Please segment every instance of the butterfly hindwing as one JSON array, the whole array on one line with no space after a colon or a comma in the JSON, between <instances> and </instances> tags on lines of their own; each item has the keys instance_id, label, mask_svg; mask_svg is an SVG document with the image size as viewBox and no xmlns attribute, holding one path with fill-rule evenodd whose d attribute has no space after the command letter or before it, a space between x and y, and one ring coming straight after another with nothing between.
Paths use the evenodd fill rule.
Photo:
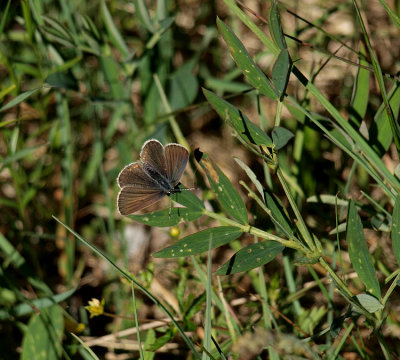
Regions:
<instances>
[{"instance_id":1,"label":"butterfly hindwing","mask_svg":"<svg viewBox=\"0 0 400 360\"><path fill-rule=\"evenodd\" d=\"M167 175L168 179L173 186L177 185L184 171L188 161L189 157L189 152L184 146L177 144L172 143L165 146L165 154L167 165Z\"/></svg>"}]
</instances>

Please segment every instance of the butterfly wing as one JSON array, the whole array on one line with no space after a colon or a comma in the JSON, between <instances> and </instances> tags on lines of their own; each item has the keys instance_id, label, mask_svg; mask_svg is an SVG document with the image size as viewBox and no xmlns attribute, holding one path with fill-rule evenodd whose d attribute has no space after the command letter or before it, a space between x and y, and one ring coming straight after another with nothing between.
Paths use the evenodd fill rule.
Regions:
<instances>
[{"instance_id":1,"label":"butterfly wing","mask_svg":"<svg viewBox=\"0 0 400 360\"><path fill-rule=\"evenodd\" d=\"M139 162L134 162L124 167L119 174L117 178L117 181L120 188L130 185L139 185L143 186L147 185L151 182L156 183L144 172L142 164Z\"/></svg>"},{"instance_id":2,"label":"butterfly wing","mask_svg":"<svg viewBox=\"0 0 400 360\"><path fill-rule=\"evenodd\" d=\"M145 186L125 186L119 192L117 201L118 209L121 215L129 215L134 213L153 204L158 201L165 196L165 192L158 186L153 187Z\"/></svg>"},{"instance_id":3,"label":"butterfly wing","mask_svg":"<svg viewBox=\"0 0 400 360\"><path fill-rule=\"evenodd\" d=\"M126 166L120 173L117 179L120 190L117 201L118 209L121 215L128 215L151 205L161 199L165 194L165 192L156 181L155 181L144 172L142 163L138 162L134 162Z\"/></svg>"},{"instance_id":4,"label":"butterfly wing","mask_svg":"<svg viewBox=\"0 0 400 360\"><path fill-rule=\"evenodd\" d=\"M142 148L140 155L141 161L145 164L148 169L148 165L149 166L156 171L162 176L167 177L167 165L165 153L163 145L157 140L152 139L145 142Z\"/></svg>"},{"instance_id":5,"label":"butterfly wing","mask_svg":"<svg viewBox=\"0 0 400 360\"><path fill-rule=\"evenodd\" d=\"M170 183L174 186L178 184L187 164L189 157L189 153L187 149L183 146L175 143L172 143L165 146L165 154L167 166L167 177Z\"/></svg>"}]
</instances>

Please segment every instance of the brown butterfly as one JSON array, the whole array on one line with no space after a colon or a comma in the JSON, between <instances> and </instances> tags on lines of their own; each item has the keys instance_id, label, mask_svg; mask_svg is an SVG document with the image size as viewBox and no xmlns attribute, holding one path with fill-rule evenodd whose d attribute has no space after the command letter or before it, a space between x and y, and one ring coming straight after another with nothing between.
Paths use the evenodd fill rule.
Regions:
<instances>
[{"instance_id":1,"label":"brown butterfly","mask_svg":"<svg viewBox=\"0 0 400 360\"><path fill-rule=\"evenodd\" d=\"M147 207L165 197L180 191L177 186L187 164L189 157L189 152L184 146L174 143L168 144L164 147L158 140L152 139L145 142L142 147L140 155L140 161L134 162L124 167L118 176L117 180L118 184L121 189L118 195L117 205L121 215L128 215Z\"/></svg>"}]
</instances>

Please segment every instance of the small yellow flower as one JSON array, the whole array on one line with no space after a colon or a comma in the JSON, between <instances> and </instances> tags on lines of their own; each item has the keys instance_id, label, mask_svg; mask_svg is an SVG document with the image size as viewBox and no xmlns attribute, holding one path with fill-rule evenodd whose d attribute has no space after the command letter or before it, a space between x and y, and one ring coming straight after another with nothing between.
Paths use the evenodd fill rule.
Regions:
<instances>
[{"instance_id":1,"label":"small yellow flower","mask_svg":"<svg viewBox=\"0 0 400 360\"><path fill-rule=\"evenodd\" d=\"M104 313L104 299L101 300L101 302L97 299L93 297L91 301L88 301L89 306L85 306L85 309L89 311L90 315L90 318L101 315Z\"/></svg>"}]
</instances>

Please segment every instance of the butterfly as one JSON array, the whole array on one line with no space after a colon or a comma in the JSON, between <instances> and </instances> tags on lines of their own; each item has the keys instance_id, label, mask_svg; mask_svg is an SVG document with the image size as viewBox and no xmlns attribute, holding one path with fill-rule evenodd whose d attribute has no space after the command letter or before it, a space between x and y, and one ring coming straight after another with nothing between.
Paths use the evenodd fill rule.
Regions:
<instances>
[{"instance_id":1,"label":"butterfly","mask_svg":"<svg viewBox=\"0 0 400 360\"><path fill-rule=\"evenodd\" d=\"M121 215L129 215L149 206L160 200L165 196L169 196L180 191L177 186L188 162L189 156L189 152L184 146L174 143L168 144L164 147L158 140L152 139L145 142L142 147L140 154L140 161L134 162L124 167L118 175L117 180L120 189L117 201L118 210Z\"/></svg>"}]
</instances>

